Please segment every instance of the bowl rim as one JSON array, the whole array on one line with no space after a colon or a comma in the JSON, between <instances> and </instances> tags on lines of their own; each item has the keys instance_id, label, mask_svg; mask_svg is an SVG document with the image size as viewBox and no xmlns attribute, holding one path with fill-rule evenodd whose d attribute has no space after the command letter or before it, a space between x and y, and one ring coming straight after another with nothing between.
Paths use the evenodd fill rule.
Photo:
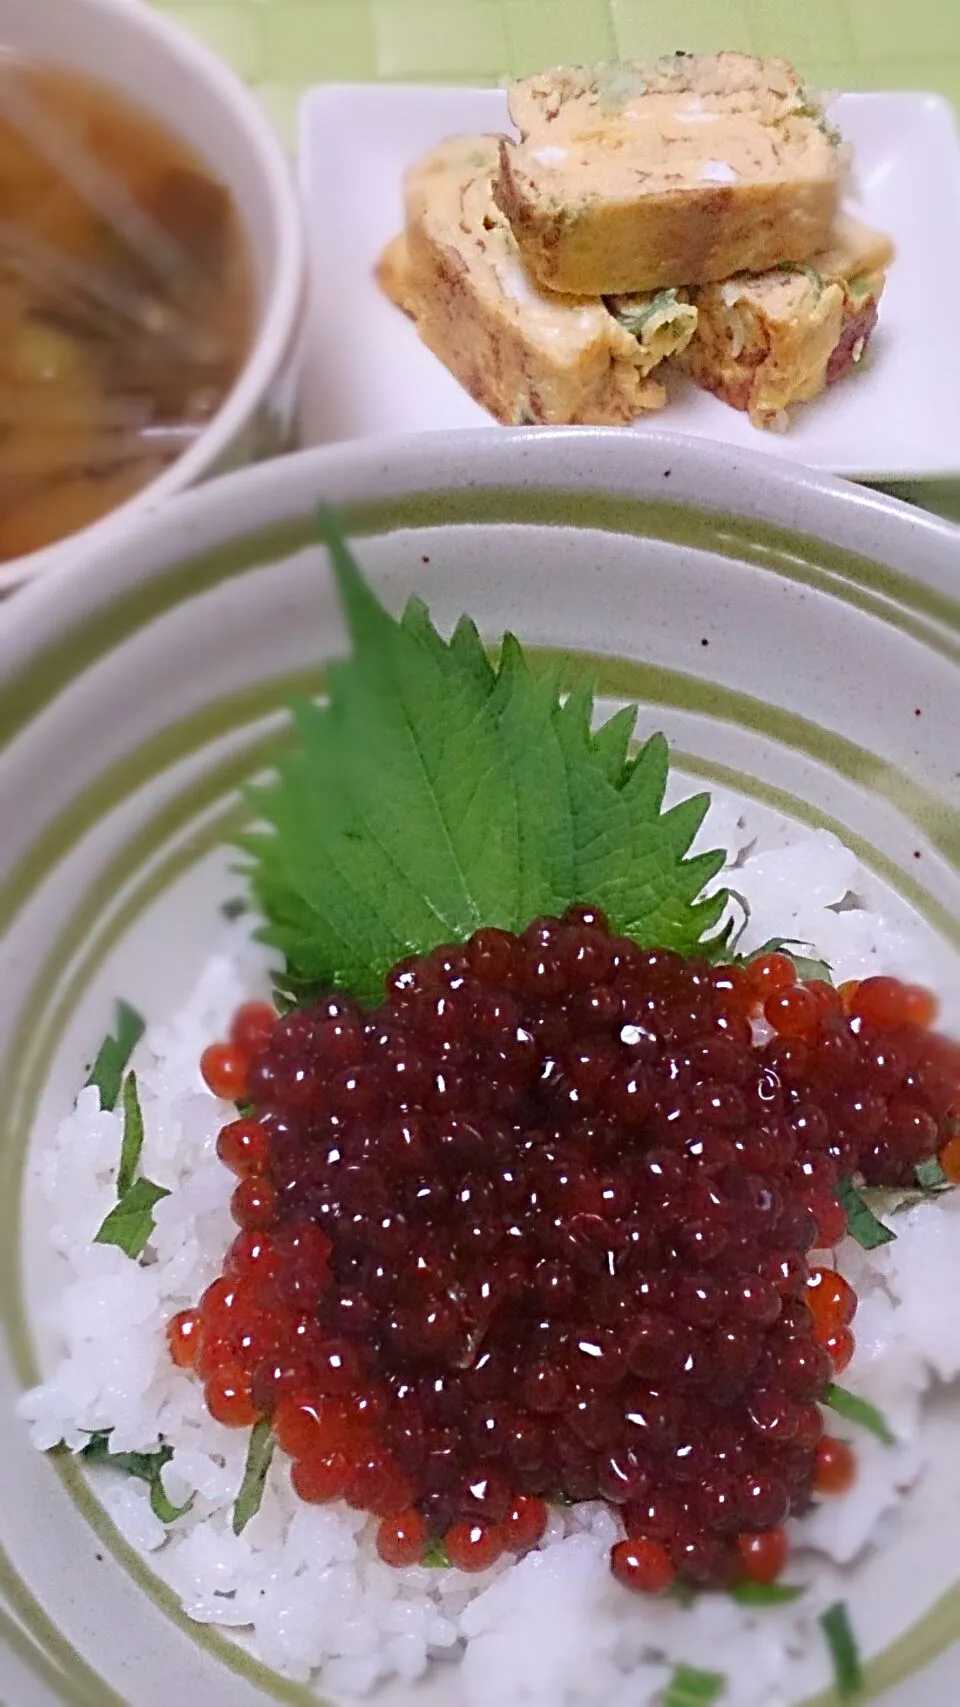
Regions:
<instances>
[{"instance_id":1,"label":"bowl rim","mask_svg":"<svg viewBox=\"0 0 960 1707\"><path fill-rule=\"evenodd\" d=\"M273 256L273 283L258 317L254 339L231 391L195 443L145 488L87 527L38 550L0 564L0 594L63 568L64 555L105 545L111 537L122 535L159 503L187 489L204 476L247 425L270 386L292 356L299 338L307 291L307 261L305 223L291 163L279 135L250 89L230 67L176 20L148 5L131 5L129 0L68 0L72 8L98 14L109 29L128 29L150 40L172 60L179 60L186 75L206 86L208 93L232 118L238 131L245 131L258 160L275 229L269 234Z\"/></svg>"},{"instance_id":2,"label":"bowl rim","mask_svg":"<svg viewBox=\"0 0 960 1707\"><path fill-rule=\"evenodd\" d=\"M799 478L774 461L732 457L725 449L662 433L642 450L614 431L503 434L494 428L474 434L469 445L440 434L426 445L422 438L338 446L303 454L226 477L175 501L137 533L150 552L137 559L128 541L87 557L93 575L59 574L28 590L8 606L9 625L0 610L0 687L8 657L23 666L23 639L44 649L54 634L79 676L83 661L62 645L63 629L102 603L109 622L126 589L146 590L162 582L172 563L187 564L201 552L230 559L230 540L247 540L255 547L269 525L307 516L312 502L323 490L348 497L408 491L451 495L469 521L474 496L510 487L538 500L528 506L537 532L550 520L549 493L579 487L585 500L584 526L597 541L586 500L612 492L631 505L655 504L668 490L682 516L696 509L717 515L728 492L737 492L737 514L773 518L773 528L808 530L822 540L838 534L847 548L856 532L864 543L867 523L876 524L878 559L939 559L941 573L960 567L960 533L894 502L804 470ZM277 555L300 528L274 527L273 542ZM188 605L195 590L188 575L180 575L180 598ZM731 481L737 462L751 473L738 489ZM131 1581L155 1601L158 1593L136 1573ZM164 715L176 712L162 688ZM804 1707L825 1707L821 1696ZM144 628L153 617L143 612Z\"/></svg>"},{"instance_id":3,"label":"bowl rim","mask_svg":"<svg viewBox=\"0 0 960 1707\"><path fill-rule=\"evenodd\" d=\"M142 509L118 530L98 524L75 538L75 549L0 609L0 682L137 584L159 577L170 564L234 542L306 513L330 489L362 497L524 485L536 489L599 491L727 515L824 542L899 573L934 594L947 628L960 630L960 526L882 493L766 454L656 429L638 438L613 428L470 429L454 435L437 432L314 447L235 470L173 496L159 508ZM127 0L94 0L99 5L127 4Z\"/></svg>"}]
</instances>

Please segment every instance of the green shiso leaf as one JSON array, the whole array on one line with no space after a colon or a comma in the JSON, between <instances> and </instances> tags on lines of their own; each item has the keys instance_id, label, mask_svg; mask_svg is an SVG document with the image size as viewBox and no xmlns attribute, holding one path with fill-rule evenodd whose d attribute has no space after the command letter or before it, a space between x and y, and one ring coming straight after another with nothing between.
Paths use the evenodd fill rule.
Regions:
<instances>
[{"instance_id":1,"label":"green shiso leaf","mask_svg":"<svg viewBox=\"0 0 960 1707\"><path fill-rule=\"evenodd\" d=\"M594 753L610 784L615 787L620 787L629 775L630 745L636 719L636 708L627 705L614 715L593 734Z\"/></svg>"},{"instance_id":2,"label":"green shiso leaf","mask_svg":"<svg viewBox=\"0 0 960 1707\"><path fill-rule=\"evenodd\" d=\"M869 1431L884 1444L891 1446L896 1444L896 1438L883 1415L875 1406L839 1385L831 1383L823 1402L838 1414Z\"/></svg>"},{"instance_id":3,"label":"green shiso leaf","mask_svg":"<svg viewBox=\"0 0 960 1707\"><path fill-rule=\"evenodd\" d=\"M86 1445L80 1451L78 1455L86 1459L96 1461L103 1455L105 1450L109 1451L109 1440L113 1430L110 1428L91 1431L80 1431L90 1433L90 1437Z\"/></svg>"},{"instance_id":4,"label":"green shiso leaf","mask_svg":"<svg viewBox=\"0 0 960 1707\"><path fill-rule=\"evenodd\" d=\"M144 1128L135 1074L131 1072L123 1082L123 1135L117 1177L118 1204L107 1215L94 1237L94 1242L116 1245L129 1256L136 1258L141 1254L154 1228L153 1207L169 1192L147 1179L135 1177L143 1148Z\"/></svg>"},{"instance_id":5,"label":"green shiso leaf","mask_svg":"<svg viewBox=\"0 0 960 1707\"><path fill-rule=\"evenodd\" d=\"M641 339L646 326L655 315L667 313L678 305L678 292L675 287L660 291L649 300L627 296L604 298L605 305L610 313L629 334Z\"/></svg>"},{"instance_id":6,"label":"green shiso leaf","mask_svg":"<svg viewBox=\"0 0 960 1707\"><path fill-rule=\"evenodd\" d=\"M799 92L799 103L796 110L799 114L813 120L823 134L833 146L838 147L843 143L842 133L827 117L822 97L809 89L801 88Z\"/></svg>"},{"instance_id":7,"label":"green shiso leaf","mask_svg":"<svg viewBox=\"0 0 960 1707\"><path fill-rule=\"evenodd\" d=\"M143 1034L145 1023L140 1014L124 1000L116 1002L115 1031L104 1039L84 1088L95 1085L100 1097L101 1107L105 1110L113 1110L117 1102L124 1072L133 1050Z\"/></svg>"},{"instance_id":8,"label":"green shiso leaf","mask_svg":"<svg viewBox=\"0 0 960 1707\"><path fill-rule=\"evenodd\" d=\"M867 274L861 274L847 281L845 287L847 296L858 302L863 301L873 294L875 286L875 275Z\"/></svg>"},{"instance_id":9,"label":"green shiso leaf","mask_svg":"<svg viewBox=\"0 0 960 1707\"><path fill-rule=\"evenodd\" d=\"M182 1507L175 1507L166 1495L159 1473L150 1484L150 1505L153 1513L163 1524L169 1524L173 1522L187 1511L192 1503L192 1499L187 1501Z\"/></svg>"},{"instance_id":10,"label":"green shiso leaf","mask_svg":"<svg viewBox=\"0 0 960 1707\"><path fill-rule=\"evenodd\" d=\"M871 1203L875 1202L882 1211L891 1215L902 1214L921 1204L932 1202L941 1196L956 1189L948 1178L936 1155L916 1165L915 1170L916 1187L903 1189L883 1190L876 1187L869 1192Z\"/></svg>"},{"instance_id":11,"label":"green shiso leaf","mask_svg":"<svg viewBox=\"0 0 960 1707\"><path fill-rule=\"evenodd\" d=\"M94 1237L96 1243L116 1245L130 1257L138 1257L142 1252L154 1228L153 1209L158 1201L168 1195L168 1190L144 1178L136 1179L112 1211L106 1217Z\"/></svg>"},{"instance_id":12,"label":"green shiso leaf","mask_svg":"<svg viewBox=\"0 0 960 1707\"><path fill-rule=\"evenodd\" d=\"M949 1187L950 1183L937 1157L933 1156L916 1165L915 1174L918 1184L926 1190L934 1193Z\"/></svg>"},{"instance_id":13,"label":"green shiso leaf","mask_svg":"<svg viewBox=\"0 0 960 1707\"><path fill-rule=\"evenodd\" d=\"M832 969L826 961L797 955L792 955L799 979L805 983L818 982L832 984Z\"/></svg>"},{"instance_id":14,"label":"green shiso leaf","mask_svg":"<svg viewBox=\"0 0 960 1707\"><path fill-rule=\"evenodd\" d=\"M662 1696L662 1707L710 1707L720 1699L726 1687L726 1677L722 1674L702 1670L682 1664L678 1664Z\"/></svg>"},{"instance_id":15,"label":"green shiso leaf","mask_svg":"<svg viewBox=\"0 0 960 1707\"><path fill-rule=\"evenodd\" d=\"M173 1456L172 1448L165 1444L150 1453L126 1452L112 1453L108 1444L112 1430L102 1430L95 1432L80 1454L85 1461L106 1466L145 1482L149 1486L151 1510L163 1524L170 1524L187 1511L193 1501L188 1501L182 1507L175 1507L167 1496L163 1487L161 1471Z\"/></svg>"},{"instance_id":16,"label":"green shiso leaf","mask_svg":"<svg viewBox=\"0 0 960 1707\"><path fill-rule=\"evenodd\" d=\"M451 1568L451 1562L443 1541L439 1539L433 1539L426 1546L421 1562L425 1566L432 1568Z\"/></svg>"},{"instance_id":17,"label":"green shiso leaf","mask_svg":"<svg viewBox=\"0 0 960 1707\"><path fill-rule=\"evenodd\" d=\"M915 1166L915 1185L907 1188L865 1188L863 1195L882 1212L892 1215L902 1214L918 1205L934 1201L941 1196L956 1189L945 1173L937 1157L933 1156Z\"/></svg>"},{"instance_id":18,"label":"green shiso leaf","mask_svg":"<svg viewBox=\"0 0 960 1707\"><path fill-rule=\"evenodd\" d=\"M849 1179L842 1179L836 1189L836 1194L846 1213L849 1233L864 1249L872 1249L895 1240L896 1235L877 1218Z\"/></svg>"},{"instance_id":19,"label":"green shiso leaf","mask_svg":"<svg viewBox=\"0 0 960 1707\"><path fill-rule=\"evenodd\" d=\"M773 1607L791 1603L807 1592L802 1585L778 1583L758 1583L745 1580L735 1585L731 1592L732 1598L739 1604L748 1607Z\"/></svg>"},{"instance_id":20,"label":"green shiso leaf","mask_svg":"<svg viewBox=\"0 0 960 1707\"><path fill-rule=\"evenodd\" d=\"M124 1122L121 1153L116 1182L118 1198L122 1199L130 1189L135 1178L142 1150L144 1135L143 1119L138 1094L136 1075L131 1071L123 1082L122 1101Z\"/></svg>"},{"instance_id":21,"label":"green shiso leaf","mask_svg":"<svg viewBox=\"0 0 960 1707\"><path fill-rule=\"evenodd\" d=\"M894 1215L903 1214L918 1206L935 1200L946 1191L956 1189L949 1186L935 1189L918 1189L914 1191L907 1191L898 1195L887 1193L883 1206L884 1212Z\"/></svg>"},{"instance_id":22,"label":"green shiso leaf","mask_svg":"<svg viewBox=\"0 0 960 1707\"><path fill-rule=\"evenodd\" d=\"M862 1673L858 1649L845 1603L837 1602L824 1613L820 1620L831 1654L833 1662L837 1692L840 1697L846 1699L856 1694L861 1687Z\"/></svg>"},{"instance_id":23,"label":"green shiso leaf","mask_svg":"<svg viewBox=\"0 0 960 1707\"><path fill-rule=\"evenodd\" d=\"M256 1423L251 1432L243 1478L239 1492L233 1508L232 1525L233 1533L238 1536L260 1509L267 1476L275 1449L275 1439L268 1421L262 1419Z\"/></svg>"},{"instance_id":24,"label":"green shiso leaf","mask_svg":"<svg viewBox=\"0 0 960 1707\"><path fill-rule=\"evenodd\" d=\"M382 999L384 975L398 959L468 937L482 925L519 930L540 913L555 914L579 900L604 908L614 929L644 944L703 952L725 909L725 893L702 899L702 888L723 869L723 851L689 856L710 801L704 795L663 811L669 756L663 737L655 736L633 757L627 752L637 710L621 711L600 731L592 732L593 694L583 685L564 697L555 678L537 674L514 637L506 635L494 666L472 622L462 618L449 642L441 638L421 601L411 600L399 622L379 606L331 518L321 516L318 530L328 548L352 643L352 655L329 668L329 702L296 704L294 718L299 741L272 781L249 792L259 825L240 838L254 900L265 921L261 935L285 956L279 993L296 1002L319 990L341 988L368 1002Z\"/></svg>"},{"instance_id":25,"label":"green shiso leaf","mask_svg":"<svg viewBox=\"0 0 960 1707\"><path fill-rule=\"evenodd\" d=\"M822 275L811 265L807 262L795 263L786 262L780 264L779 271L786 274L804 275L813 288L817 299L821 296L824 288L824 280Z\"/></svg>"}]
</instances>

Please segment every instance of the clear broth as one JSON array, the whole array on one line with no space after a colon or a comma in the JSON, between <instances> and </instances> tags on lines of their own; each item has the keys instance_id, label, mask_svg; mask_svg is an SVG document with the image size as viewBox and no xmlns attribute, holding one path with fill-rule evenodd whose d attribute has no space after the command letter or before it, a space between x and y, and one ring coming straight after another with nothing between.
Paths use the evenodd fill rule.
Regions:
<instances>
[{"instance_id":1,"label":"clear broth","mask_svg":"<svg viewBox=\"0 0 960 1707\"><path fill-rule=\"evenodd\" d=\"M254 318L253 272L237 210L228 191L181 138L108 87L73 73L12 60L0 54L0 562L42 548L90 524L150 483L193 442L230 392L250 347Z\"/></svg>"}]
</instances>

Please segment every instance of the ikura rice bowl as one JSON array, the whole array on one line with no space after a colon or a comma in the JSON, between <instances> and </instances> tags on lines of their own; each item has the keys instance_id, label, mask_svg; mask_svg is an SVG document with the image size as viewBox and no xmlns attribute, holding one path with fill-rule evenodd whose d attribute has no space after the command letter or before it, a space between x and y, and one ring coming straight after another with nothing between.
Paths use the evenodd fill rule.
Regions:
<instances>
[{"instance_id":1,"label":"ikura rice bowl","mask_svg":"<svg viewBox=\"0 0 960 1707\"><path fill-rule=\"evenodd\" d=\"M960 1294L960 1194L946 1191L890 1217L897 1240L868 1250L847 1237L836 1251L837 1266L857 1290L856 1349L843 1385L877 1408L897 1443L888 1445L840 1415L829 1418L830 1434L853 1445L858 1473L851 1489L788 1521L791 1555L784 1578L803 1591L788 1605L745 1606L725 1592L650 1600L630 1592L610 1573L610 1551L624 1531L614 1507L597 1499L550 1506L540 1543L518 1558L505 1554L480 1573L423 1564L394 1568L377 1555L378 1520L338 1499L311 1505L293 1491L288 1457L278 1449L267 1472L259 1508L237 1535L233 1512L245 1471L250 1430L224 1426L208 1413L201 1382L171 1360L166 1325L215 1282L236 1229L229 1209L235 1180L217 1157L218 1133L237 1111L208 1090L197 1066L204 1048L225 1035L238 1004L270 993L267 959L244 918L224 925L222 942L179 1012L153 1015L132 1056L143 1119L142 1174L168 1191L153 1207L154 1228L139 1260L93 1238L117 1202L117 1171L124 1135L124 1109L102 1110L96 1087L81 1090L75 1108L34 1158L62 1281L48 1323L60 1351L42 1384L24 1396L19 1407L39 1450L63 1441L75 1452L108 1429L110 1454L150 1454L167 1447L158 1494L146 1481L91 1465L94 1489L122 1534L174 1589L189 1617L234 1633L272 1668L338 1699L361 1695L384 1683L398 1696L433 1668L457 1662L454 1696L471 1707L642 1707L665 1700L687 1707L688 1696L667 1693L681 1666L716 1679L723 1707L786 1707L829 1676L820 1616L844 1598L857 1625L857 1562L873 1548L895 1543L899 1512L921 1481L929 1459L929 1397L960 1373L960 1334L955 1311L928 1309L932 1281L944 1301ZM749 904L743 955L777 937L795 939L829 963L836 985L885 972L923 985L941 997L941 1026L956 1032L959 1018L944 953L925 926L906 930L862 899L868 890L853 855L831 835L782 824L775 834L730 800L716 799L697 846L727 848L727 868L718 879Z\"/></svg>"}]
</instances>

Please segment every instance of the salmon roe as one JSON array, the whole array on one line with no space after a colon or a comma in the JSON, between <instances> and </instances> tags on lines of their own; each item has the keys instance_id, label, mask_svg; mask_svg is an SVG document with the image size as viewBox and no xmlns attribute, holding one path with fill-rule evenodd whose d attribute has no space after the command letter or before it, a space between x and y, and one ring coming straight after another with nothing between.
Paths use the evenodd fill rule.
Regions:
<instances>
[{"instance_id":1,"label":"salmon roe","mask_svg":"<svg viewBox=\"0 0 960 1707\"><path fill-rule=\"evenodd\" d=\"M855 1338L849 1327L857 1310L857 1299L853 1288L836 1270L822 1265L811 1265L805 1300L813 1316L816 1339L830 1357L835 1376L841 1374L852 1360L855 1348Z\"/></svg>"},{"instance_id":2,"label":"salmon roe","mask_svg":"<svg viewBox=\"0 0 960 1707\"><path fill-rule=\"evenodd\" d=\"M786 1532L781 1526L767 1531L741 1533L737 1539L743 1578L748 1581L764 1585L772 1584L783 1573L789 1554L789 1544Z\"/></svg>"},{"instance_id":3,"label":"salmon roe","mask_svg":"<svg viewBox=\"0 0 960 1707\"><path fill-rule=\"evenodd\" d=\"M651 1594L661 1593L670 1586L677 1574L667 1550L655 1541L642 1538L637 1540L626 1539L614 1545L611 1555L611 1568L616 1579L631 1590Z\"/></svg>"},{"instance_id":4,"label":"salmon roe","mask_svg":"<svg viewBox=\"0 0 960 1707\"><path fill-rule=\"evenodd\" d=\"M506 1546L510 1551L525 1552L537 1545L542 1538L548 1521L548 1509L546 1503L541 1499L530 1496L519 1495L513 1502L504 1519L502 1528Z\"/></svg>"},{"instance_id":5,"label":"salmon roe","mask_svg":"<svg viewBox=\"0 0 960 1707\"><path fill-rule=\"evenodd\" d=\"M209 1090L217 1097L227 1101L239 1101L245 1097L250 1058L247 1052L229 1043L213 1043L204 1050L200 1059L200 1072Z\"/></svg>"},{"instance_id":6,"label":"salmon roe","mask_svg":"<svg viewBox=\"0 0 960 1707\"><path fill-rule=\"evenodd\" d=\"M824 1435L817 1447L814 1491L824 1496L835 1496L848 1492L856 1478L856 1460L852 1448L845 1442L835 1437Z\"/></svg>"},{"instance_id":7,"label":"salmon roe","mask_svg":"<svg viewBox=\"0 0 960 1707\"><path fill-rule=\"evenodd\" d=\"M267 1132L259 1121L248 1119L239 1119L229 1123L220 1130L216 1146L219 1159L233 1172L241 1176L265 1173L267 1165Z\"/></svg>"},{"instance_id":8,"label":"salmon roe","mask_svg":"<svg viewBox=\"0 0 960 1707\"><path fill-rule=\"evenodd\" d=\"M789 990L797 985L797 972L794 963L788 956L778 951L758 956L748 963L746 970L747 986L758 1005L766 1000Z\"/></svg>"},{"instance_id":9,"label":"salmon roe","mask_svg":"<svg viewBox=\"0 0 960 1707\"><path fill-rule=\"evenodd\" d=\"M220 1365L208 1378L205 1387L205 1397L208 1410L215 1420L229 1427L249 1428L257 1421L257 1412L252 1402L249 1377L240 1364L234 1365Z\"/></svg>"},{"instance_id":10,"label":"salmon roe","mask_svg":"<svg viewBox=\"0 0 960 1707\"><path fill-rule=\"evenodd\" d=\"M269 1042L277 1023L277 1013L270 1004L260 1001L250 1001L241 1005L234 1015L229 1032L229 1041L237 1049L249 1057L260 1052Z\"/></svg>"},{"instance_id":11,"label":"salmon roe","mask_svg":"<svg viewBox=\"0 0 960 1707\"><path fill-rule=\"evenodd\" d=\"M378 1528L376 1543L378 1554L386 1563L396 1568L420 1564L429 1536L426 1521L420 1512L413 1508L408 1508L395 1516L382 1520Z\"/></svg>"},{"instance_id":12,"label":"salmon roe","mask_svg":"<svg viewBox=\"0 0 960 1707\"><path fill-rule=\"evenodd\" d=\"M177 1367L186 1369L193 1366L198 1344L200 1319L196 1311L188 1309L178 1312L167 1325L167 1340L171 1358Z\"/></svg>"},{"instance_id":13,"label":"salmon roe","mask_svg":"<svg viewBox=\"0 0 960 1707\"><path fill-rule=\"evenodd\" d=\"M849 1329L841 1327L835 1329L820 1339L820 1343L830 1358L835 1376L843 1373L852 1360L855 1349L855 1339Z\"/></svg>"},{"instance_id":14,"label":"salmon roe","mask_svg":"<svg viewBox=\"0 0 960 1707\"><path fill-rule=\"evenodd\" d=\"M848 1281L834 1269L814 1263L810 1268L806 1294L806 1300L818 1329L825 1333L830 1333L842 1328L847 1328L854 1318L857 1308L857 1299L855 1291Z\"/></svg>"},{"instance_id":15,"label":"salmon roe","mask_svg":"<svg viewBox=\"0 0 960 1707\"><path fill-rule=\"evenodd\" d=\"M232 1427L269 1417L300 1498L316 1503L339 1498L378 1516L377 1550L388 1563L412 1564L441 1541L452 1563L476 1572L543 1539L550 1499L602 1500L618 1512L625 1538L612 1549L613 1575L632 1589L658 1594L676 1578L699 1587L774 1580L785 1559L784 1522L814 1495L841 1492L856 1474L851 1449L823 1433L821 1400L852 1351L856 1297L846 1281L809 1253L838 1243L847 1223L835 1189L844 1175L892 1185L910 1183L919 1160L949 1152L960 1098L960 1052L928 1031L932 1005L893 980L868 980L844 992L801 982L785 954L721 968L615 937L598 911L579 906L515 935L495 929L394 967L376 1012L334 995L280 1018L263 1004L244 1004L226 1042L205 1050L201 1070L214 1093L252 1106L220 1132L219 1156L238 1177L231 1205L239 1229L220 1280L169 1326L171 1356L203 1379L210 1412ZM762 1012L773 1034L757 1045L752 1023Z\"/></svg>"},{"instance_id":16,"label":"salmon roe","mask_svg":"<svg viewBox=\"0 0 960 1707\"><path fill-rule=\"evenodd\" d=\"M851 996L849 1011L852 1016L885 1029L893 1029L905 1026L928 1027L935 1021L937 1010L935 998L928 992L918 987L904 984L892 977L874 976L861 982Z\"/></svg>"},{"instance_id":17,"label":"salmon roe","mask_svg":"<svg viewBox=\"0 0 960 1707\"><path fill-rule=\"evenodd\" d=\"M788 1037L809 1038L814 1036L819 1026L821 1018L820 1004L809 988L799 984L767 996L763 1006L763 1016L778 1034Z\"/></svg>"},{"instance_id":18,"label":"salmon roe","mask_svg":"<svg viewBox=\"0 0 960 1707\"><path fill-rule=\"evenodd\" d=\"M477 1522L464 1521L455 1524L447 1530L445 1537L445 1548L451 1565L465 1572L481 1572L494 1564L504 1551L504 1538L496 1526Z\"/></svg>"}]
</instances>

